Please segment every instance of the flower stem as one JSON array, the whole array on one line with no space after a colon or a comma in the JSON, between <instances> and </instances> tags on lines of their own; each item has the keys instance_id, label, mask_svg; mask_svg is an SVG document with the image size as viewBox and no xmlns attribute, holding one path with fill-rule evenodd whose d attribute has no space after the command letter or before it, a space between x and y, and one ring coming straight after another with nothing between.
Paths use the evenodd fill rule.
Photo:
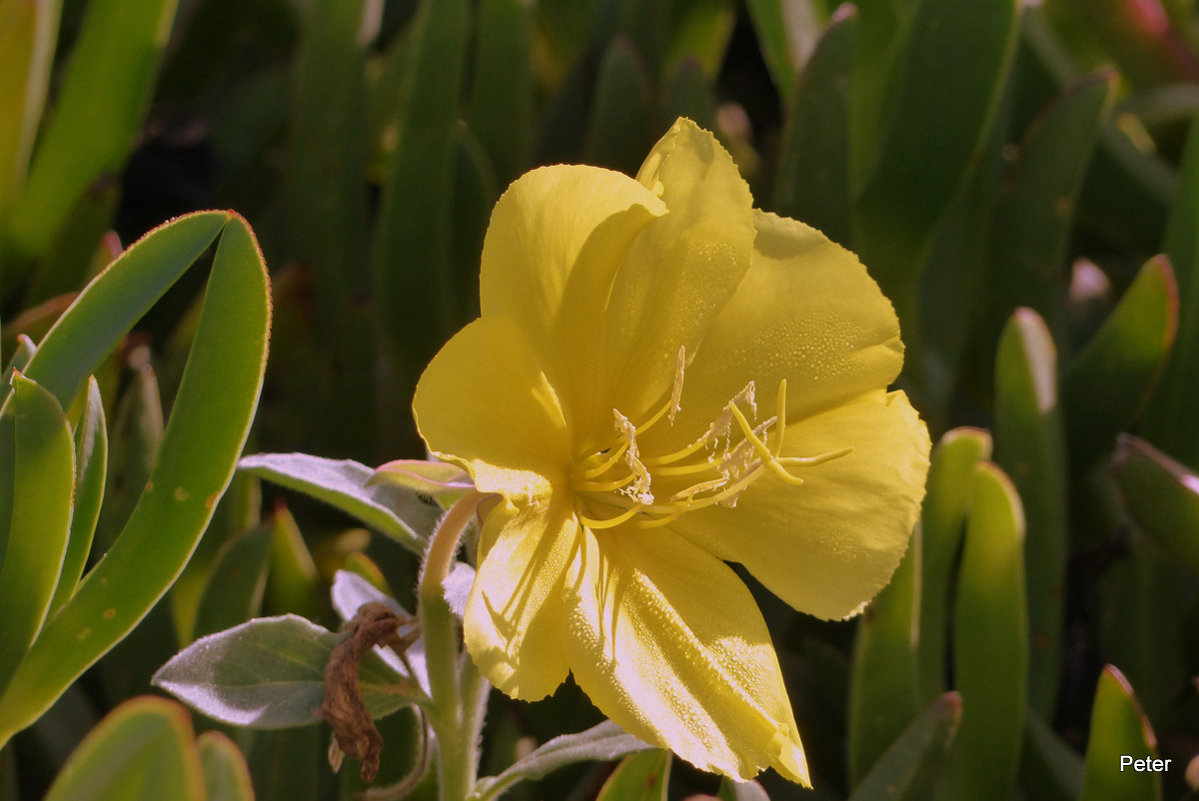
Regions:
<instances>
[{"instance_id":1,"label":"flower stem","mask_svg":"<svg viewBox=\"0 0 1199 801\"><path fill-rule=\"evenodd\" d=\"M487 686L467 654L462 651L456 622L444 595L443 583L454 562L462 534L487 494L471 491L451 507L435 531L426 554L418 586L419 611L425 642L432 705L430 723L437 738L440 801L464 801L474 789L479 761L478 744L482 723L482 698L485 702Z\"/></svg>"}]
</instances>

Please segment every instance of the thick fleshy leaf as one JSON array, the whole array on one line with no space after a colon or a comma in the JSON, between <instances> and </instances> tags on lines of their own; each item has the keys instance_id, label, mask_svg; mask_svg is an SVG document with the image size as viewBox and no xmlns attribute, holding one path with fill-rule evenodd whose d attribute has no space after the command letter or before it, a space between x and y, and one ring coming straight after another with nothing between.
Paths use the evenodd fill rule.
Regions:
<instances>
[{"instance_id":1,"label":"thick fleshy leaf","mask_svg":"<svg viewBox=\"0 0 1199 801\"><path fill-rule=\"evenodd\" d=\"M506 694L526 700L536 700L554 691L567 675L569 665L560 640L567 619L561 601L566 570L579 545L579 523L568 503L546 503L544 508L518 509L503 501L485 519L479 550L479 567L468 599L463 631L468 650L484 676Z\"/></svg>"},{"instance_id":2,"label":"thick fleshy leaf","mask_svg":"<svg viewBox=\"0 0 1199 801\"><path fill-rule=\"evenodd\" d=\"M598 707L624 729L650 743L667 747L699 768L746 780L768 766L794 782L809 783L807 766L770 637L748 589L727 565L666 530L647 538L639 532L616 529L597 535L584 531L582 548L567 584L568 621L564 643L574 678Z\"/></svg>"},{"instance_id":3,"label":"thick fleshy leaf","mask_svg":"<svg viewBox=\"0 0 1199 801\"><path fill-rule=\"evenodd\" d=\"M133 5L123 0L103 0L89 4L58 92L55 110L39 141L25 186L9 225L13 248L24 258L43 256L72 208L105 173L119 173L133 143L152 91L160 58L175 15L176 0L137 0Z\"/></svg>"},{"instance_id":4,"label":"thick fleshy leaf","mask_svg":"<svg viewBox=\"0 0 1199 801\"><path fill-rule=\"evenodd\" d=\"M56 41L62 0L37 0L33 2L6 0L0 4L0 107L8 111L0 121L0 219L4 219L11 201L23 186L48 86Z\"/></svg>"},{"instance_id":5,"label":"thick fleshy leaf","mask_svg":"<svg viewBox=\"0 0 1199 801\"><path fill-rule=\"evenodd\" d=\"M920 578L918 571L922 556L921 534L918 526L910 546L895 574L866 610L856 630L850 679L850 696L848 726L849 737L848 750L850 784L856 785L866 777L884 753L911 722L919 710L917 687L917 648L920 638L919 624Z\"/></svg>"},{"instance_id":6,"label":"thick fleshy leaf","mask_svg":"<svg viewBox=\"0 0 1199 801\"><path fill-rule=\"evenodd\" d=\"M74 446L66 417L53 395L36 383L18 373L14 375L14 390L1 420L7 440L11 430L13 472L0 478L12 486L11 506L2 510L10 517L7 543L0 572L0 644L0 690L1 694L45 622L60 574L70 528L75 471Z\"/></svg>"},{"instance_id":7,"label":"thick fleshy leaf","mask_svg":"<svg viewBox=\"0 0 1199 801\"><path fill-rule=\"evenodd\" d=\"M1124 504L1139 527L1163 548L1170 557L1185 564L1199 574L1199 476L1139 438L1126 434L1120 436L1113 464L1117 482L1122 492Z\"/></svg>"},{"instance_id":8,"label":"thick fleshy leaf","mask_svg":"<svg viewBox=\"0 0 1199 801\"><path fill-rule=\"evenodd\" d=\"M295 615L256 619L195 641L160 668L152 682L211 718L235 725L257 728L277 728L315 724L321 721L317 713L324 696L324 671L333 648L342 637ZM364 699L372 715L379 718L414 702L416 696L405 693L405 679L371 653L359 664L359 679Z\"/></svg>"},{"instance_id":9,"label":"thick fleshy leaf","mask_svg":"<svg viewBox=\"0 0 1199 801\"><path fill-rule=\"evenodd\" d=\"M666 801L671 765L671 753L665 750L652 750L626 756L606 781L595 801Z\"/></svg>"},{"instance_id":10,"label":"thick fleshy leaf","mask_svg":"<svg viewBox=\"0 0 1199 801\"><path fill-rule=\"evenodd\" d=\"M848 163L848 79L856 30L856 6L844 5L822 34L795 88L784 130L776 183L773 210L784 216L804 221L843 245L849 243L850 209Z\"/></svg>"},{"instance_id":11,"label":"thick fleshy leaf","mask_svg":"<svg viewBox=\"0 0 1199 801\"><path fill-rule=\"evenodd\" d=\"M286 240L284 258L300 260L311 272L314 288L312 294L316 331L327 342L336 341L345 323L347 299L366 293L369 282L369 263L366 259L367 201L361 182L367 167L365 81L364 0L320 0L305 6L304 27L292 74L289 140L279 188L281 222Z\"/></svg>"},{"instance_id":12,"label":"thick fleshy leaf","mask_svg":"<svg viewBox=\"0 0 1199 801\"><path fill-rule=\"evenodd\" d=\"M271 564L264 595L264 608L276 613L292 613L311 618L321 615L324 609L322 598L324 591L324 584L312 555L294 518L286 507L281 506L276 508L272 517Z\"/></svg>"},{"instance_id":13,"label":"thick fleshy leaf","mask_svg":"<svg viewBox=\"0 0 1199 801\"><path fill-rule=\"evenodd\" d=\"M84 740L70 758L46 796L46 801L83 801L100 798L113 801L206 801L204 777L189 717L182 707L165 699L146 697L128 701L109 714Z\"/></svg>"},{"instance_id":14,"label":"thick fleshy leaf","mask_svg":"<svg viewBox=\"0 0 1199 801\"><path fill-rule=\"evenodd\" d=\"M90 552L103 498L107 471L108 439L102 399L98 383L94 377L90 377L84 407L75 431L75 481L74 502L69 539L60 577L51 606L52 610L61 606L73 593L83 573Z\"/></svg>"},{"instance_id":15,"label":"thick fleshy leaf","mask_svg":"<svg viewBox=\"0 0 1199 801\"><path fill-rule=\"evenodd\" d=\"M746 5L755 29L770 76L780 97L790 98L795 83L801 55L793 52L793 39L784 4L778 0L749 0Z\"/></svg>"},{"instance_id":16,"label":"thick fleshy leaf","mask_svg":"<svg viewBox=\"0 0 1199 801\"><path fill-rule=\"evenodd\" d=\"M261 613L262 600L270 562L270 547L272 539L272 527L267 523L226 542L212 564L209 576L197 608L193 636L198 637L227 629Z\"/></svg>"},{"instance_id":17,"label":"thick fleshy leaf","mask_svg":"<svg viewBox=\"0 0 1199 801\"><path fill-rule=\"evenodd\" d=\"M257 404L265 364L269 326L269 292L265 265L248 225L230 214L200 214L182 218L142 239L92 282L44 339L26 374L46 376L44 387L69 400L99 359L140 315L139 301L151 302L190 262L177 260L199 240L210 239L224 226L208 282L201 318L152 478L116 543L45 626L0 700L0 741L5 741L44 712L71 682L133 629L168 589L189 558L231 478Z\"/></svg>"},{"instance_id":18,"label":"thick fleshy leaf","mask_svg":"<svg viewBox=\"0 0 1199 801\"><path fill-rule=\"evenodd\" d=\"M1110 70L1086 77L1068 87L1043 110L1020 143L1000 191L993 226L1003 234L992 238L993 289L987 308L997 312L1000 319L989 322L988 332L996 330L1017 306L1029 306L1048 319L1055 332L1062 321L1057 316L1066 252L1072 230L1073 212L1115 83L1115 73Z\"/></svg>"},{"instance_id":19,"label":"thick fleshy leaf","mask_svg":"<svg viewBox=\"0 0 1199 801\"><path fill-rule=\"evenodd\" d=\"M1062 394L1071 463L1075 469L1084 469L1114 446L1116 435L1134 421L1152 392L1175 338L1179 309L1178 289L1168 261L1159 255L1146 263L1101 328L1069 367L1063 379Z\"/></svg>"},{"instance_id":20,"label":"thick fleshy leaf","mask_svg":"<svg viewBox=\"0 0 1199 801\"><path fill-rule=\"evenodd\" d=\"M760 784L755 780L744 782L734 781L725 777L721 782L717 795L718 801L770 801L769 797Z\"/></svg>"},{"instance_id":21,"label":"thick fleshy leaf","mask_svg":"<svg viewBox=\"0 0 1199 801\"><path fill-rule=\"evenodd\" d=\"M1161 776L1171 761L1158 759L1155 735L1128 682L1118 669L1108 665L1100 676L1091 719L1090 737L1087 748L1084 781L1080 801L1158 801L1162 798ZM1139 770L1135 760L1143 760Z\"/></svg>"},{"instance_id":22,"label":"thick fleshy leaf","mask_svg":"<svg viewBox=\"0 0 1199 801\"><path fill-rule=\"evenodd\" d=\"M935 700L908 725L862 780L854 785L849 801L889 801L907 798L929 798L934 796L934 782L939 775L956 735L962 712L961 700L957 693L946 693Z\"/></svg>"},{"instance_id":23,"label":"thick fleshy leaf","mask_svg":"<svg viewBox=\"0 0 1199 801\"><path fill-rule=\"evenodd\" d=\"M504 185L519 175L528 163L532 146L534 88L532 71L531 30L531 10L518 0L486 0L478 5L476 44L473 55L474 62L467 119L471 129L485 149L494 167L497 180Z\"/></svg>"},{"instance_id":24,"label":"thick fleshy leaf","mask_svg":"<svg viewBox=\"0 0 1199 801\"><path fill-rule=\"evenodd\" d=\"M1030 710L1026 718L1026 728L1020 770L1020 781L1025 786L1037 787L1047 801L1074 801L1079 798L1084 772L1082 759L1076 751L1061 738L1037 712Z\"/></svg>"},{"instance_id":25,"label":"thick fleshy leaf","mask_svg":"<svg viewBox=\"0 0 1199 801\"><path fill-rule=\"evenodd\" d=\"M629 173L636 170L647 147L652 141L650 132L652 80L642 57L629 37L618 36L608 45L600 62L594 89L584 149L584 160L588 163Z\"/></svg>"},{"instance_id":26,"label":"thick fleshy leaf","mask_svg":"<svg viewBox=\"0 0 1199 801\"><path fill-rule=\"evenodd\" d=\"M919 672L918 685L919 703L929 703L946 689L945 659L950 591L955 579L953 574L968 510L973 492L975 467L979 462L991 458L992 441L989 432L961 426L943 435L932 455L927 482L927 493L922 509L921 532L920 621L917 659Z\"/></svg>"},{"instance_id":27,"label":"thick fleshy leaf","mask_svg":"<svg viewBox=\"0 0 1199 801\"><path fill-rule=\"evenodd\" d=\"M651 746L624 731L612 721L605 721L585 731L555 737L523 757L497 776L481 778L475 794L482 800L498 798L509 786L520 781L539 779L564 766L583 761L611 761L633 753L652 750Z\"/></svg>"},{"instance_id":28,"label":"thick fleshy leaf","mask_svg":"<svg viewBox=\"0 0 1199 801\"><path fill-rule=\"evenodd\" d=\"M954 627L954 676L962 704L962 719L955 751L953 776L956 798L1008 800L1013 791L1023 735L1027 685L1028 631L1024 584L1023 543L1025 525L1020 499L1006 474L988 462L976 467L973 494L958 577Z\"/></svg>"},{"instance_id":29,"label":"thick fleshy leaf","mask_svg":"<svg viewBox=\"0 0 1199 801\"><path fill-rule=\"evenodd\" d=\"M1055 708L1061 661L1068 543L1066 527L1067 485L1065 442L1057 393L1057 352L1047 326L1034 310L1018 308L1005 328L997 351L995 387L995 462L1009 474L1026 511L1027 528L1024 545L1029 624L1029 705L1043 715L1050 718Z\"/></svg>"},{"instance_id":30,"label":"thick fleshy leaf","mask_svg":"<svg viewBox=\"0 0 1199 801\"><path fill-rule=\"evenodd\" d=\"M402 90L390 119L397 138L385 172L372 259L374 297L380 308L380 318L397 352L403 355L395 402L406 403L421 365L426 364L452 329L451 310L456 304L452 294L450 246L454 223L452 214L453 168L462 79L465 67L470 5L466 0L447 0L421 4L404 39Z\"/></svg>"},{"instance_id":31,"label":"thick fleshy leaf","mask_svg":"<svg viewBox=\"0 0 1199 801\"><path fill-rule=\"evenodd\" d=\"M163 406L156 373L148 361L135 369L118 403L111 430L110 459L112 469L104 488L104 497L96 527L95 547L99 554L110 549L137 503L154 470L165 428Z\"/></svg>"},{"instance_id":32,"label":"thick fleshy leaf","mask_svg":"<svg viewBox=\"0 0 1199 801\"><path fill-rule=\"evenodd\" d=\"M897 302L904 328L911 328L909 299L920 267L920 252L981 150L1005 83L1018 32L1018 3L1013 0L923 0L904 4L874 3L861 5L850 82L850 170L854 215L854 244L890 298Z\"/></svg>"},{"instance_id":33,"label":"thick fleshy leaf","mask_svg":"<svg viewBox=\"0 0 1199 801\"><path fill-rule=\"evenodd\" d=\"M201 212L174 220L156 228L128 249L100 276L89 284L39 343L37 354L30 361L26 374L51 391L65 407L71 403L78 389L133 326L183 273L205 252L232 217L226 212Z\"/></svg>"},{"instance_id":34,"label":"thick fleshy leaf","mask_svg":"<svg viewBox=\"0 0 1199 801\"><path fill-rule=\"evenodd\" d=\"M1165 245L1165 250L1176 276L1180 297L1178 335L1156 395L1144 422L1150 439L1193 467L1199 466L1199 416L1191 413L1199 401L1199 125L1191 129L1179 175L1179 184L1170 215Z\"/></svg>"},{"instance_id":35,"label":"thick fleshy leaf","mask_svg":"<svg viewBox=\"0 0 1199 801\"><path fill-rule=\"evenodd\" d=\"M889 580L905 551L917 517L928 465L929 435L903 394L877 391L808 419L788 424L783 455L809 456L853 447L852 452L821 464L796 470L805 483L801 487L787 485L773 475L764 476L745 491L735 508L716 506L682 515L671 527L723 559L742 563L758 580L795 609L827 619L840 619L858 612Z\"/></svg>"},{"instance_id":36,"label":"thick fleshy leaf","mask_svg":"<svg viewBox=\"0 0 1199 801\"><path fill-rule=\"evenodd\" d=\"M229 738L219 732L209 731L200 735L196 741L203 770L207 801L254 801L254 794L250 773L243 754Z\"/></svg>"},{"instance_id":37,"label":"thick fleshy leaf","mask_svg":"<svg viewBox=\"0 0 1199 801\"><path fill-rule=\"evenodd\" d=\"M437 510L416 497L415 493L402 491L392 486L368 486L374 470L353 460L336 460L299 453L285 454L259 454L243 457L237 465L240 470L319 499L352 516L396 540L410 549L419 553L423 539L436 520Z\"/></svg>"}]
</instances>

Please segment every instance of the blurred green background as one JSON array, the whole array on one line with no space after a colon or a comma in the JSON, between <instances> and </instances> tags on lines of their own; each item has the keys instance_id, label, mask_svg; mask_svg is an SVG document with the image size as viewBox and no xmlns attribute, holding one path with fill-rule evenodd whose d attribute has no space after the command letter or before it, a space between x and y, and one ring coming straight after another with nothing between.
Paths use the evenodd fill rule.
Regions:
<instances>
[{"instance_id":1,"label":"blurred green background","mask_svg":"<svg viewBox=\"0 0 1199 801\"><path fill-rule=\"evenodd\" d=\"M30 350L82 286L125 246L166 219L204 207L237 209L256 231L273 279L273 347L249 452L303 452L369 464L424 455L408 409L417 376L442 342L477 313L477 264L490 208L509 181L536 165L577 161L633 172L654 142L680 114L717 133L738 163L760 207L808 222L857 252L898 309L908 353L902 385L939 439L922 526L895 581L860 621L826 624L801 616L759 591L812 761L814 792L762 777L771 798L1194 799L1184 769L1199 750L1199 592L1199 162L1199 136L1188 133L1199 106L1199 15L1193 0L864 0L859 6L804 0L0 0L0 339L6 364ZM39 799L78 740L123 699L149 691L149 675L192 638L261 615L295 612L334 627L326 592L335 569L350 569L392 589L410 609L415 556L338 512L240 473L179 583L132 634L7 749L0 799ZM110 426L109 478L93 553L106 551L146 483L197 320L202 272L173 288L97 374ZM325 766L326 731L313 727L268 734L230 731L247 755L258 799L348 798L354 787ZM492 697L483 769L495 774L531 744L599 720L587 700L571 686L533 706ZM509 798L593 798L611 767L596 764L513 789ZM413 737L410 714L386 717L384 775L402 776ZM716 791L718 783L675 761L669 797ZM1164 774L1120 774L1117 755L1131 751L1172 758Z\"/></svg>"}]
</instances>

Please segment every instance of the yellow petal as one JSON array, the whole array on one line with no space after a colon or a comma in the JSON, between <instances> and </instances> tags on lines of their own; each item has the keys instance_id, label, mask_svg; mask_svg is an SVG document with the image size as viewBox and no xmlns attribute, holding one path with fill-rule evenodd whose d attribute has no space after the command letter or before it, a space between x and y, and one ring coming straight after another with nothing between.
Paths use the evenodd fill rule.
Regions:
<instances>
[{"instance_id":1,"label":"yellow petal","mask_svg":"<svg viewBox=\"0 0 1199 801\"><path fill-rule=\"evenodd\" d=\"M902 392L885 393L881 389L787 427L783 455L810 456L853 446L849 454L815 466L789 469L804 480L803 486L790 486L773 476L763 477L742 494L735 509L715 506L681 516L671 527L720 558L741 563L764 585L794 608L826 619L839 619L854 614L887 583L908 545L924 493L930 444L927 429Z\"/></svg>"},{"instance_id":2,"label":"yellow petal","mask_svg":"<svg viewBox=\"0 0 1199 801\"><path fill-rule=\"evenodd\" d=\"M430 450L467 468L480 491L499 492L510 498L549 497L552 482L565 482L565 470L569 462L569 439L557 395L539 367L535 352L516 325L506 317L478 319L457 333L434 358L419 380L413 404L417 425Z\"/></svg>"},{"instance_id":3,"label":"yellow petal","mask_svg":"<svg viewBox=\"0 0 1199 801\"><path fill-rule=\"evenodd\" d=\"M685 375L680 412L669 438L682 441L699 434L730 400L753 379L766 415L774 413L773 404L780 380L787 379L788 419L795 420L873 389L882 389L893 381L902 369L903 351L897 318L891 305L854 255L805 224L759 211L755 217L757 231L752 264L733 297L714 322Z\"/></svg>"},{"instance_id":4,"label":"yellow petal","mask_svg":"<svg viewBox=\"0 0 1199 801\"><path fill-rule=\"evenodd\" d=\"M667 747L699 768L746 780L765 767L773 767L790 780L808 784L807 767L777 661L765 624L747 588L728 566L673 533L611 530L593 533L583 529L583 546L568 584L569 618L566 648L575 680L601 710L624 729L650 743Z\"/></svg>"},{"instance_id":5,"label":"yellow petal","mask_svg":"<svg viewBox=\"0 0 1199 801\"><path fill-rule=\"evenodd\" d=\"M732 295L748 267L754 236L752 198L732 159L711 134L682 119L654 146L637 178L661 196L670 212L649 222L631 247L612 285L610 298L595 297L589 302L608 305L598 337L602 343L596 368L597 386L605 391L591 394L599 406L596 412L610 422L613 405L632 418L640 417L670 392L680 345L692 356L715 316Z\"/></svg>"},{"instance_id":6,"label":"yellow petal","mask_svg":"<svg viewBox=\"0 0 1199 801\"><path fill-rule=\"evenodd\" d=\"M467 604L464 622L464 637L469 652L486 679L510 696L526 700L536 700L552 692L566 677L568 668L561 640L566 618L562 601L564 572L577 545L578 528L569 502L519 508L504 500L487 514L480 540L479 565Z\"/></svg>"}]
</instances>

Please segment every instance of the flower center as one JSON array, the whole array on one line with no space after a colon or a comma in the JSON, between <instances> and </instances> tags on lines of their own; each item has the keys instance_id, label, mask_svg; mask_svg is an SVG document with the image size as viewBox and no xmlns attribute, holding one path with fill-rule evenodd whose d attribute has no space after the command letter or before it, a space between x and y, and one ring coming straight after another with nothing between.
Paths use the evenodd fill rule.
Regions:
<instances>
[{"instance_id":1,"label":"flower center","mask_svg":"<svg viewBox=\"0 0 1199 801\"><path fill-rule=\"evenodd\" d=\"M627 523L646 529L668 524L686 512L715 505L735 507L742 492L762 476L772 473L788 484L798 486L805 482L787 468L817 465L848 454L852 447L805 457L781 455L785 438L786 380L779 381L775 414L759 421L753 380L731 399L703 433L685 447L668 454L642 454L637 438L665 419L671 424L680 409L685 353L680 349L671 397L646 420L638 425L614 408L614 440L605 448L580 455L572 464L572 484L576 497L576 513L581 523L594 530L610 528Z\"/></svg>"}]
</instances>

